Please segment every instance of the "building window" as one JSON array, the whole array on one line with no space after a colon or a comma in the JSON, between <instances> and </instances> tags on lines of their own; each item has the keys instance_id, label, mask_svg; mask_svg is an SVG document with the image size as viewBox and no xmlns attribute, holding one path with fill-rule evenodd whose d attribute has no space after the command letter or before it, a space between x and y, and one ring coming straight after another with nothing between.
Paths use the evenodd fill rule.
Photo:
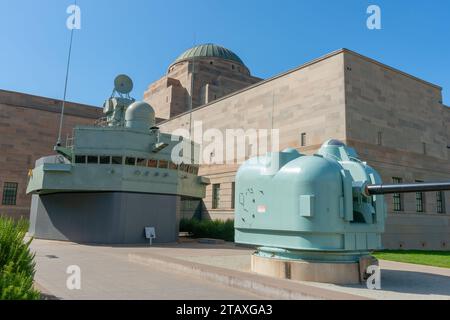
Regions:
<instances>
[{"instance_id":1,"label":"building window","mask_svg":"<svg viewBox=\"0 0 450 320\"><path fill-rule=\"evenodd\" d=\"M87 156L87 163L90 164L98 164L99 159L98 156Z\"/></svg>"},{"instance_id":2,"label":"building window","mask_svg":"<svg viewBox=\"0 0 450 320\"><path fill-rule=\"evenodd\" d=\"M383 138L382 133L383 132L379 131L377 137L377 145L381 146L383 144L383 140L382 142Z\"/></svg>"},{"instance_id":3,"label":"building window","mask_svg":"<svg viewBox=\"0 0 450 320\"><path fill-rule=\"evenodd\" d=\"M421 213L422 213L425 211L424 208L425 205L423 204L425 203L424 194L423 192L417 192L416 195L416 212ZM417 183L421 183L424 181L420 181L416 180Z\"/></svg>"},{"instance_id":4,"label":"building window","mask_svg":"<svg viewBox=\"0 0 450 320\"><path fill-rule=\"evenodd\" d=\"M86 156L78 155L76 155L75 158L75 163L78 164L85 164L86 162Z\"/></svg>"},{"instance_id":5,"label":"building window","mask_svg":"<svg viewBox=\"0 0 450 320\"><path fill-rule=\"evenodd\" d=\"M99 163L102 164L110 164L111 162L111 157L109 156L100 156L99 159Z\"/></svg>"},{"instance_id":6,"label":"building window","mask_svg":"<svg viewBox=\"0 0 450 320\"><path fill-rule=\"evenodd\" d=\"M437 213L443 214L446 213L445 204L445 193L442 191L440 191L436 193L437 207Z\"/></svg>"},{"instance_id":7,"label":"building window","mask_svg":"<svg viewBox=\"0 0 450 320\"><path fill-rule=\"evenodd\" d=\"M130 157L126 157L125 161L125 165L127 165L134 166L136 163L136 158Z\"/></svg>"},{"instance_id":8,"label":"building window","mask_svg":"<svg viewBox=\"0 0 450 320\"><path fill-rule=\"evenodd\" d=\"M168 161L164 160L159 160L159 165L158 167L163 169L167 169L168 167Z\"/></svg>"},{"instance_id":9,"label":"building window","mask_svg":"<svg viewBox=\"0 0 450 320\"><path fill-rule=\"evenodd\" d=\"M301 133L300 143L301 147L305 147L306 145L306 133Z\"/></svg>"},{"instance_id":10,"label":"building window","mask_svg":"<svg viewBox=\"0 0 450 320\"><path fill-rule=\"evenodd\" d=\"M158 164L158 160L153 159L149 159L151 160L148 160L148 162L147 166L151 168L157 168Z\"/></svg>"},{"instance_id":11,"label":"building window","mask_svg":"<svg viewBox=\"0 0 450 320\"><path fill-rule=\"evenodd\" d=\"M217 209L219 208L220 196L220 184L213 184L212 187L212 209Z\"/></svg>"},{"instance_id":12,"label":"building window","mask_svg":"<svg viewBox=\"0 0 450 320\"><path fill-rule=\"evenodd\" d=\"M178 166L177 164L173 162L169 162L169 169L174 170L178 170Z\"/></svg>"},{"instance_id":13,"label":"building window","mask_svg":"<svg viewBox=\"0 0 450 320\"><path fill-rule=\"evenodd\" d=\"M122 165L123 163L123 158L120 156L113 156L112 159L112 164Z\"/></svg>"},{"instance_id":14,"label":"building window","mask_svg":"<svg viewBox=\"0 0 450 320\"><path fill-rule=\"evenodd\" d=\"M146 167L147 165L147 160L143 158L138 158L137 161L137 166L141 166Z\"/></svg>"},{"instance_id":15,"label":"building window","mask_svg":"<svg viewBox=\"0 0 450 320\"><path fill-rule=\"evenodd\" d=\"M395 212L399 212L403 211L403 198L402 194L398 193L394 194L393 195L393 208ZM402 178L394 177L393 176L392 180L394 184L400 184L403 182Z\"/></svg>"},{"instance_id":16,"label":"building window","mask_svg":"<svg viewBox=\"0 0 450 320\"><path fill-rule=\"evenodd\" d=\"M11 206L16 205L16 200L18 187L18 183L8 182L4 183L2 204L4 205Z\"/></svg>"},{"instance_id":17,"label":"building window","mask_svg":"<svg viewBox=\"0 0 450 320\"><path fill-rule=\"evenodd\" d=\"M231 209L235 209L235 182L232 182L232 186L230 187L232 187L231 198Z\"/></svg>"}]
</instances>

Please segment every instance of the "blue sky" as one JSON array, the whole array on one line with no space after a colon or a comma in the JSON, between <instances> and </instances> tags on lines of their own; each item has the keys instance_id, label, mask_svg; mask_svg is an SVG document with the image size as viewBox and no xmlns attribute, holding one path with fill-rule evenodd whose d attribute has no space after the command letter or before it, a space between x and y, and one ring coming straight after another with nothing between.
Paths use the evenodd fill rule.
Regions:
<instances>
[{"instance_id":1,"label":"blue sky","mask_svg":"<svg viewBox=\"0 0 450 320\"><path fill-rule=\"evenodd\" d=\"M113 79L119 73L129 74L135 82L134 98L140 99L149 84L162 76L171 62L186 49L196 44L213 42L231 49L243 59L254 75L266 78L288 70L334 50L345 47L443 87L444 103L450 104L450 0L419 1L415 0L347 0L343 1L319 0L170 0L77 0L81 10L81 30L76 30L68 91L68 100L100 106L111 92ZM70 32L66 27L66 8L74 2L70 0L0 0L0 89L17 91L62 99L64 86L65 68ZM380 5L382 12L382 30L370 30L366 28L366 9L371 4Z\"/></svg>"}]
</instances>

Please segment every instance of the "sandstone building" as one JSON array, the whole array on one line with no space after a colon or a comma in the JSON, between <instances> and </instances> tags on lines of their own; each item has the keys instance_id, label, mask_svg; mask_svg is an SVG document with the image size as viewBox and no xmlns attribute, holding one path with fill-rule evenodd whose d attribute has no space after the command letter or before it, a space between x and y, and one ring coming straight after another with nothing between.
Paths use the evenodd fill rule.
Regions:
<instances>
[{"instance_id":1,"label":"sandstone building","mask_svg":"<svg viewBox=\"0 0 450 320\"><path fill-rule=\"evenodd\" d=\"M238 56L231 51L225 48L211 44L205 44L188 50L177 58L169 67L167 75L149 86L149 88L144 94L144 98L148 103L154 107L157 117L163 119L168 119L188 111L201 105L204 105L260 81L261 79L251 76L249 70Z\"/></svg>"},{"instance_id":2,"label":"sandstone building","mask_svg":"<svg viewBox=\"0 0 450 320\"><path fill-rule=\"evenodd\" d=\"M450 180L450 108L442 103L442 88L346 49L336 51L284 73L265 80L253 76L243 61L233 51L211 44L194 47L185 52L169 66L167 74L149 86L143 98L154 107L161 131L169 133L181 128L193 128L194 124L201 122L204 130L215 128L223 132L227 129L279 129L280 149L293 147L306 154L313 154L323 142L331 138L339 139L356 148L360 156L380 173L385 183ZM56 141L61 101L5 91L0 92L0 212L15 215L29 215L30 198L25 195L28 171L39 157L50 154ZM386 234L382 237L386 248L446 249L450 248L450 191L387 196L388 214ZM205 199L188 202L184 212L200 211L204 217L215 219L233 218L235 174L239 165L208 164L201 167L200 174L212 179ZM76 125L89 124L103 115L100 108L69 103L65 117L64 136Z\"/></svg>"},{"instance_id":3,"label":"sandstone building","mask_svg":"<svg viewBox=\"0 0 450 320\"><path fill-rule=\"evenodd\" d=\"M203 100L202 90L194 91L192 112L178 113L182 110L190 110L187 102L173 114L160 96L152 97L151 90L146 92L146 98L153 106L161 118L169 118L159 124L162 131L169 132L179 128L188 128L198 121L202 121L203 129L216 128L221 130L232 129L263 129L276 128L280 130L280 149L293 147L306 154L313 154L323 142L331 138L339 139L356 148L361 158L368 162L379 172L386 183L450 180L450 109L442 104L442 89L438 86L412 76L346 49L342 49L317 59L285 73L253 84L210 102ZM450 247L450 193L440 192L387 196L388 208L387 231L383 239L386 248L408 248L445 249ZM203 165L199 174L208 176L211 181L204 204L203 214L213 218L233 218L235 174L239 165L211 165ZM201 47L187 51L187 60L183 63L202 64L204 74L212 57L203 55ZM194 74L194 79L202 78L200 74ZM184 72L194 73L195 67ZM203 86L209 82L205 78Z\"/></svg>"},{"instance_id":4,"label":"sandstone building","mask_svg":"<svg viewBox=\"0 0 450 320\"><path fill-rule=\"evenodd\" d=\"M53 148L57 140L61 106L62 102L58 100L9 91L0 90L0 210L0 214L16 217L29 217L31 197L26 195L26 189L28 181L28 170L33 168L36 160L53 153ZM74 103L66 103L63 132L62 137L71 136L73 126L92 123L102 115L102 109Z\"/></svg>"}]
</instances>

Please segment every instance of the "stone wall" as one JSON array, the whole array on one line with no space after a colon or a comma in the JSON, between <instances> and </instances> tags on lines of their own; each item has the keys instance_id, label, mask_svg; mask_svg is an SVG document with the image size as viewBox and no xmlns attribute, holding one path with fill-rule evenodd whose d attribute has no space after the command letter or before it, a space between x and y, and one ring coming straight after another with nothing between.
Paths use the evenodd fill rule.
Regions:
<instances>
[{"instance_id":1,"label":"stone wall","mask_svg":"<svg viewBox=\"0 0 450 320\"><path fill-rule=\"evenodd\" d=\"M18 184L17 202L15 206L3 206L0 199L0 214L6 214L14 217L29 216L31 197L26 195L26 188L28 181L28 170L33 168L36 160L50 154L54 154L53 147L56 143L58 134L61 102L57 100L40 97L19 93L0 90L0 198L2 197L4 182L14 182ZM67 103L62 136L65 140L67 135L71 136L73 127L77 125L90 124L102 116L102 109L73 103Z\"/></svg>"},{"instance_id":2,"label":"stone wall","mask_svg":"<svg viewBox=\"0 0 450 320\"><path fill-rule=\"evenodd\" d=\"M151 85L144 98L155 108L157 117L166 119L159 124L163 132L170 133L177 129L189 129L191 117L194 132L207 129L216 128L225 135L226 129L279 129L280 150L290 147L296 148L303 153L313 154L327 138L340 139L356 148L361 158L378 170L386 183L392 182L392 177L401 177L404 182L445 180L450 178L450 108L442 105L442 88L345 49L337 51L285 73L263 81L252 77L246 69L232 69L231 62L211 59L191 61L184 61L171 66L167 76ZM0 91L0 185L2 192L4 182L19 182L17 206L0 206L0 213L29 216L30 198L25 193L28 169L32 168L36 159L53 153L53 149L57 136L61 101L6 91ZM387 248L449 249L450 243L450 192L446 192L446 214L437 214L436 193L425 193L425 209L423 213L417 213L415 194L403 195L404 211L393 212L392 196L386 196L389 210L384 244ZM220 201L217 209L212 209L212 185L209 186L203 203L205 216L214 219L233 218L232 197L232 186L239 163L201 165L200 174L210 178L212 184L220 184ZM69 103L66 109L63 137L70 134L75 125L91 124L103 114L99 108ZM195 69L194 86L194 111L189 114L192 69ZM300 146L300 135L306 133L306 146ZM211 160L215 155L205 153L205 160ZM188 205L186 212L190 211L194 205ZM248 150L245 157L252 156Z\"/></svg>"},{"instance_id":3,"label":"stone wall","mask_svg":"<svg viewBox=\"0 0 450 320\"><path fill-rule=\"evenodd\" d=\"M156 117L164 119L168 119L172 117L188 110L189 109L190 81L188 69L188 64L180 65L170 73L159 80L151 84L148 89L144 94L144 100L154 108Z\"/></svg>"},{"instance_id":4,"label":"stone wall","mask_svg":"<svg viewBox=\"0 0 450 320\"><path fill-rule=\"evenodd\" d=\"M194 125L197 121L201 121L203 130L214 128L218 129L225 135L225 129L279 129L280 143L281 150L288 147L298 148L305 153L313 153L326 139L335 138L345 140L345 110L343 54L334 53L328 56L276 77L263 81L204 106L198 108L192 112L192 124L195 132L200 127ZM233 218L233 211L231 207L232 185L239 164L219 165L212 164L201 166L200 174L208 176L213 184L220 184L220 201L218 209L212 209L212 184L208 188L206 197L204 201L207 214L213 218ZM175 130L181 128L188 129L190 117L187 113L158 124L163 132L171 133ZM300 135L304 132L307 136L307 147L300 148Z\"/></svg>"},{"instance_id":5,"label":"stone wall","mask_svg":"<svg viewBox=\"0 0 450 320\"><path fill-rule=\"evenodd\" d=\"M294 147L307 154L314 153L324 141L330 138L340 139L356 148L361 158L378 170L386 183L391 183L393 177L401 177L404 182L431 181L450 179L449 145L450 141L450 109L442 104L441 88L348 50L343 49L333 53L286 73L254 85L199 108L192 113L192 122L203 120L203 130L216 127L220 130L242 128L270 129L271 127L280 129L280 150L289 147ZM389 214L383 242L386 248L447 249L450 245L450 191L445 194L446 214L436 214L436 193L425 193L425 213L417 213L415 194L403 195L404 211L394 214L391 196L386 196ZM233 218L232 201L232 183L239 165L203 165L199 173L210 177L213 184L220 184L219 209L212 209L212 185L207 190L207 195L204 201L207 216L220 219ZM189 128L189 114L183 114L161 124L162 131L171 132L178 128ZM306 133L306 147L300 147L300 133Z\"/></svg>"},{"instance_id":6,"label":"stone wall","mask_svg":"<svg viewBox=\"0 0 450 320\"><path fill-rule=\"evenodd\" d=\"M237 63L212 57L181 61L170 67L166 76L151 84L148 89L144 94L144 100L150 104L155 110L156 116L164 119L168 119L183 113L191 109L191 95L192 97L192 108L195 108L234 92L260 81L261 79L252 76L246 67Z\"/></svg>"},{"instance_id":7,"label":"stone wall","mask_svg":"<svg viewBox=\"0 0 450 320\"><path fill-rule=\"evenodd\" d=\"M391 183L393 177L402 178L404 183L420 181L430 182L435 181L450 180L450 162L448 145L450 141L449 126L449 109L442 105L442 97L441 88L357 54L348 51L345 56L347 142L357 149L362 159L368 161L381 175L385 183ZM389 248L406 248L445 249L450 247L450 214L437 213L436 192L424 194L425 202L424 212L416 212L416 193L402 195L404 208L401 212L394 212L392 195L386 196L388 211L387 229L383 239L385 246ZM450 192L446 192L447 213L450 213Z\"/></svg>"}]
</instances>

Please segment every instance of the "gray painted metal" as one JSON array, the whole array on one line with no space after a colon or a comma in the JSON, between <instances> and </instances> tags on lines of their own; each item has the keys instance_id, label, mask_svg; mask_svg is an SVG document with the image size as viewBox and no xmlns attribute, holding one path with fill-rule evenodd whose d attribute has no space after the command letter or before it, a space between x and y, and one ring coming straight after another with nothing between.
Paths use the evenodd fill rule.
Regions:
<instances>
[{"instance_id":1,"label":"gray painted metal","mask_svg":"<svg viewBox=\"0 0 450 320\"><path fill-rule=\"evenodd\" d=\"M367 191L369 195L377 195L399 193L407 193L422 192L445 191L450 190L450 182L437 182L433 183L422 183L400 184L393 184L367 185Z\"/></svg>"},{"instance_id":2,"label":"gray painted metal","mask_svg":"<svg viewBox=\"0 0 450 320\"><path fill-rule=\"evenodd\" d=\"M38 160L34 169L29 172L28 194L33 194L30 231L31 235L37 238L72 241L85 243L118 244L147 243L144 233L144 227L156 227L156 243L176 242L178 235L181 197L199 199L204 197L208 179L198 176L198 165L193 163L200 153L199 146L187 139L162 133L155 126L155 114L153 108L145 102L137 102L129 96L124 97L120 94L128 94L132 87L132 80L123 75L117 78L113 94L104 104L105 119L92 126L79 126L75 128L73 137L65 146L57 145L54 150L61 155L46 157Z\"/></svg>"},{"instance_id":3,"label":"gray painted metal","mask_svg":"<svg viewBox=\"0 0 450 320\"><path fill-rule=\"evenodd\" d=\"M96 244L131 244L148 243L144 231L144 227L156 227L156 238L153 243L168 243L177 241L178 237L180 204L180 197L172 195L144 194L120 192L107 192L105 193L64 193L32 196L32 201L29 234L36 238Z\"/></svg>"}]
</instances>

